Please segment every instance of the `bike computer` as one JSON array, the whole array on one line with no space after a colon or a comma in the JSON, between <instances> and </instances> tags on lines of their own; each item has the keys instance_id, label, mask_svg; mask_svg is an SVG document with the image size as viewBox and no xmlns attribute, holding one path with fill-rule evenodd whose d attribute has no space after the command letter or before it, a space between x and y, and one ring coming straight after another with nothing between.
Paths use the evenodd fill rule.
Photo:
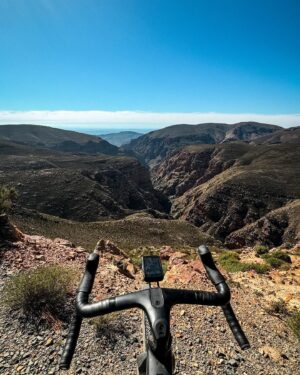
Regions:
<instances>
[{"instance_id":1,"label":"bike computer","mask_svg":"<svg viewBox=\"0 0 300 375\"><path fill-rule=\"evenodd\" d=\"M143 256L142 259L142 267L144 275L144 281L149 282L155 282L162 281L164 277L161 261L159 256Z\"/></svg>"}]
</instances>

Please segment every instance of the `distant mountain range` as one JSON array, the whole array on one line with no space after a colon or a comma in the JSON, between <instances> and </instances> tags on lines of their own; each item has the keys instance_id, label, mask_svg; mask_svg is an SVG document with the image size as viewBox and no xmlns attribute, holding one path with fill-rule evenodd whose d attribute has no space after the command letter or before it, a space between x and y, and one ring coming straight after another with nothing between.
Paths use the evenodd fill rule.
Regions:
<instances>
[{"instance_id":1,"label":"distant mountain range","mask_svg":"<svg viewBox=\"0 0 300 375\"><path fill-rule=\"evenodd\" d=\"M172 152L184 146L192 144L215 144L237 140L251 141L260 136L267 135L282 129L281 127L274 125L251 122L243 122L231 125L219 123L207 123L196 125L186 125L186 124L170 126L156 131L153 131L131 141L126 148L134 152L149 165L152 166L158 163Z\"/></svg>"},{"instance_id":2,"label":"distant mountain range","mask_svg":"<svg viewBox=\"0 0 300 375\"><path fill-rule=\"evenodd\" d=\"M150 211L161 217L167 217L171 205L172 217L190 222L230 247L252 246L257 242L274 246L300 241L300 127L284 129L275 125L249 122L231 125L223 124L176 125L142 135L120 148L97 136L34 125L10 125L0 126L0 183L16 187L19 195L15 206L74 220L87 221L121 218L138 211ZM140 134L120 132L124 134L108 134L124 142L125 137Z\"/></svg>"},{"instance_id":3,"label":"distant mountain range","mask_svg":"<svg viewBox=\"0 0 300 375\"><path fill-rule=\"evenodd\" d=\"M132 131L123 131L121 132L105 134L100 134L99 136L103 139L104 139L113 145L117 146L119 147L127 144L132 140L137 138L143 135L144 134Z\"/></svg>"},{"instance_id":4,"label":"distant mountain range","mask_svg":"<svg viewBox=\"0 0 300 375\"><path fill-rule=\"evenodd\" d=\"M29 125L0 125L0 140L5 141L12 141L16 143L42 148L46 148L66 152L98 153L112 155L116 155L119 153L119 149L115 146L106 141L100 137L86 134L39 125Z\"/></svg>"}]
</instances>

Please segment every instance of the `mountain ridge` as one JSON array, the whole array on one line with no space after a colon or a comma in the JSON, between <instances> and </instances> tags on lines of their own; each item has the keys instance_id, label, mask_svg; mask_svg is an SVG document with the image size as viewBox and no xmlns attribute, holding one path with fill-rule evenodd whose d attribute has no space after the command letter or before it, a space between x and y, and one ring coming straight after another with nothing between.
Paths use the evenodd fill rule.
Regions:
<instances>
[{"instance_id":1,"label":"mountain ridge","mask_svg":"<svg viewBox=\"0 0 300 375\"><path fill-rule=\"evenodd\" d=\"M146 134L130 142L125 148L133 151L148 164L152 167L157 164L171 153L185 146L195 144L215 144L237 140L250 141L260 136L281 130L281 126L252 122L243 122L230 125L223 123L206 123L195 125L190 125L184 124L178 125L174 125L155 131Z\"/></svg>"},{"instance_id":2,"label":"mountain ridge","mask_svg":"<svg viewBox=\"0 0 300 375\"><path fill-rule=\"evenodd\" d=\"M5 141L10 141L21 144L41 148L46 148L66 152L72 152L79 153L77 152L90 153L101 153L111 155L116 155L120 153L118 147L111 144L100 137L83 133L41 125L18 124L20 125L0 125L0 140Z\"/></svg>"}]
</instances>

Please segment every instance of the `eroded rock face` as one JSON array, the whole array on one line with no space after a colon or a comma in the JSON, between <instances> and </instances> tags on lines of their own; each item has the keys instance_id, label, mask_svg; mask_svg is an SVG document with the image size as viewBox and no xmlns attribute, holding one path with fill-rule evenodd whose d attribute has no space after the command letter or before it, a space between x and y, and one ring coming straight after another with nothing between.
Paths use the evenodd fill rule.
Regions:
<instances>
[{"instance_id":1,"label":"eroded rock face","mask_svg":"<svg viewBox=\"0 0 300 375\"><path fill-rule=\"evenodd\" d=\"M179 197L192 188L202 184L231 167L236 161L240 157L247 152L250 146L246 144L240 143L239 144L218 146L214 145L195 145L186 147L174 153L158 165L153 168L151 172L153 183L156 189L171 197Z\"/></svg>"},{"instance_id":2,"label":"eroded rock face","mask_svg":"<svg viewBox=\"0 0 300 375\"><path fill-rule=\"evenodd\" d=\"M278 246L284 243L288 244L297 243L300 239L299 221L300 215L300 200L296 200L283 207L272 211L258 220L232 233L226 237L225 244L231 248L238 248L246 246L252 246L258 243L264 243L270 246Z\"/></svg>"},{"instance_id":3,"label":"eroded rock face","mask_svg":"<svg viewBox=\"0 0 300 375\"><path fill-rule=\"evenodd\" d=\"M172 203L172 208L171 212L176 219L185 219L199 227L204 231L231 247L250 245L260 242L273 246L288 242L295 243L299 235L299 215L289 214L291 209L290 202L296 202L300 197L300 188L299 184L300 174L300 137L297 144L293 138L293 146L286 143L271 145L253 145L239 142L227 143L220 145L199 145L189 146L173 154L158 166L152 169L153 180L156 188L168 195ZM276 211L286 206L285 212Z\"/></svg>"},{"instance_id":4,"label":"eroded rock face","mask_svg":"<svg viewBox=\"0 0 300 375\"><path fill-rule=\"evenodd\" d=\"M11 224L6 214L1 214L0 217L0 244L5 242L7 241L12 242L16 242L22 240L24 236L22 232L18 230L15 226Z\"/></svg>"}]
</instances>

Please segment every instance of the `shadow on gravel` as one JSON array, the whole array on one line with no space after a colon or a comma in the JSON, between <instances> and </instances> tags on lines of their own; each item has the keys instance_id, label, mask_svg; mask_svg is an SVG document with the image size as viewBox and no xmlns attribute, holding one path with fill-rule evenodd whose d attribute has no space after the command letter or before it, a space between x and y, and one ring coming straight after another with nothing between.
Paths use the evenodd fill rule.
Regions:
<instances>
[{"instance_id":1,"label":"shadow on gravel","mask_svg":"<svg viewBox=\"0 0 300 375\"><path fill-rule=\"evenodd\" d=\"M140 334L140 323L136 322L129 321L126 317L122 316L116 317L118 318L113 318L109 321L99 322L99 320L96 324L96 334L95 334L97 346L102 348L104 344L107 349L112 350L121 343L123 344L125 343L128 345L135 344L139 342L138 338Z\"/></svg>"}]
</instances>

